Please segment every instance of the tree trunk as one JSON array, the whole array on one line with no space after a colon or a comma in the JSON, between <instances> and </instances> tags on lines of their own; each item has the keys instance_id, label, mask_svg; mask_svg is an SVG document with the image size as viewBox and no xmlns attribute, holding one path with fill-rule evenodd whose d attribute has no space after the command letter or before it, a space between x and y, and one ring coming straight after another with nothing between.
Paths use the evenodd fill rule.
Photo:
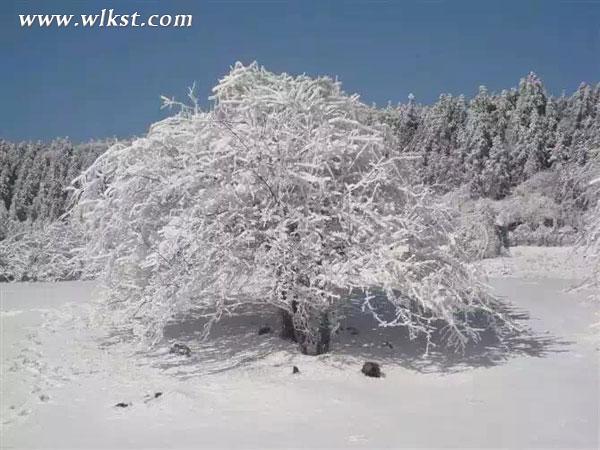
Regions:
<instances>
[{"instance_id":1,"label":"tree trunk","mask_svg":"<svg viewBox=\"0 0 600 450\"><path fill-rule=\"evenodd\" d=\"M293 321L293 315L289 313L289 312L285 310L281 310L281 335L280 333L281 338L295 342L297 342L296 332Z\"/></svg>"},{"instance_id":2,"label":"tree trunk","mask_svg":"<svg viewBox=\"0 0 600 450\"><path fill-rule=\"evenodd\" d=\"M502 246L506 249L508 249L510 245L508 237L508 233L509 229L508 226L502 225L495 225L495 231L498 238Z\"/></svg>"},{"instance_id":3,"label":"tree trunk","mask_svg":"<svg viewBox=\"0 0 600 450\"><path fill-rule=\"evenodd\" d=\"M317 344L317 354L323 354L329 352L330 348L331 336L331 325L328 313L324 312L326 313L322 313L319 329L319 340Z\"/></svg>"},{"instance_id":4,"label":"tree trunk","mask_svg":"<svg viewBox=\"0 0 600 450\"><path fill-rule=\"evenodd\" d=\"M295 317L298 312L298 302L294 297L289 303L291 312L285 309L281 309L280 314L281 326L281 330L280 334L281 338L298 343L301 353L309 355L319 355L328 352L330 348L331 334L331 324L329 312L321 312L317 320L309 320L309 327L316 328L308 332L303 329L298 329L295 322ZM288 290L282 290L280 294L283 302L288 302ZM313 325L314 321L318 323Z\"/></svg>"},{"instance_id":5,"label":"tree trunk","mask_svg":"<svg viewBox=\"0 0 600 450\"><path fill-rule=\"evenodd\" d=\"M329 352L331 339L331 324L328 312L321 313L318 326L312 333L308 333L303 330L297 329L294 323L294 315L286 310L281 310L281 330L280 334L281 338L298 343L301 353L308 355L319 355ZM297 313L297 302L292 300L292 312Z\"/></svg>"},{"instance_id":6,"label":"tree trunk","mask_svg":"<svg viewBox=\"0 0 600 450\"><path fill-rule=\"evenodd\" d=\"M302 332L297 334L300 350L303 354L315 356L329 352L330 348L331 334L331 328L328 312L323 312L321 315L318 329L309 335L309 334Z\"/></svg>"}]
</instances>

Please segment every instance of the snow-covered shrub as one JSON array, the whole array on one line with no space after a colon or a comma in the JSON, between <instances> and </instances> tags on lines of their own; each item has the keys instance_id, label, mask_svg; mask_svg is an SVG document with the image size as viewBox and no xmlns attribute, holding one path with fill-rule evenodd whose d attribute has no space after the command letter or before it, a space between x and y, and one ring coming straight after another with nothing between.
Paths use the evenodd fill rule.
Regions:
<instances>
[{"instance_id":1,"label":"snow-covered shrub","mask_svg":"<svg viewBox=\"0 0 600 450\"><path fill-rule=\"evenodd\" d=\"M503 247L520 245L553 246L573 245L578 239L584 224L585 211L589 208L590 199L587 193L587 186L593 172L593 164L582 166L571 164L564 164L554 169L539 172L514 188L513 193L500 200L474 199L464 186L448 193L444 197L444 201L461 213L457 220L460 240L471 259L497 256Z\"/></svg>"},{"instance_id":2,"label":"snow-covered shrub","mask_svg":"<svg viewBox=\"0 0 600 450\"><path fill-rule=\"evenodd\" d=\"M454 232L458 246L469 261L491 258L501 255L505 251L506 243L503 239L502 231L498 225L498 214L494 207L494 202L487 199L472 199L469 186L465 185L446 194L442 198L443 202L454 212Z\"/></svg>"},{"instance_id":3,"label":"snow-covered shrub","mask_svg":"<svg viewBox=\"0 0 600 450\"><path fill-rule=\"evenodd\" d=\"M62 280L93 276L96 265L88 264L85 271L80 267L76 249L82 245L83 235L76 225L61 219L70 200L66 189L72 180L114 141L99 141L74 145L66 139L56 139L48 143L34 142L11 143L0 139L0 280Z\"/></svg>"},{"instance_id":4,"label":"snow-covered shrub","mask_svg":"<svg viewBox=\"0 0 600 450\"><path fill-rule=\"evenodd\" d=\"M577 239L577 230L582 229L583 219L583 209L574 207L565 203L560 204L551 196L551 192L543 193L526 189L522 184L514 194L502 200L494 202L493 206L497 214L497 222L509 231L508 238L510 246L525 245L549 246L572 245ZM558 180L560 177L550 177ZM537 175L534 179L540 179Z\"/></svg>"},{"instance_id":5,"label":"snow-covered shrub","mask_svg":"<svg viewBox=\"0 0 600 450\"><path fill-rule=\"evenodd\" d=\"M413 336L431 334L436 322L443 322L446 344L459 349L479 336L469 319L487 313L491 326L506 324L490 298L461 259L451 235L451 214L422 187L411 187L404 182L405 160L392 156L386 145L388 127L363 123L364 106L357 97L344 94L339 83L330 79L272 74L256 64L245 66L238 63L213 90L213 108L202 113L197 106L183 107L180 113L153 125L147 135L128 144L115 144L76 180L77 201L72 218L81 218L88 235L86 254L91 260L103 259L103 279L108 287L106 304L119 320L129 324L136 335L156 343L170 317L192 309L207 317L206 333L223 314L233 313L238 306L251 303L258 308L279 308L290 320L303 352L312 353L327 351L330 331L336 326L337 313L353 292L364 292L364 310L375 315L382 326L406 326ZM382 297L391 307L389 316L377 312Z\"/></svg>"},{"instance_id":6,"label":"snow-covered shrub","mask_svg":"<svg viewBox=\"0 0 600 450\"><path fill-rule=\"evenodd\" d=\"M598 293L600 290L600 202L591 215L590 224L590 228L586 236L588 249L590 250L590 256L594 259L592 260L593 268L593 277L590 281L590 285L595 287L596 291L596 296L600 298L600 294Z\"/></svg>"},{"instance_id":7,"label":"snow-covered shrub","mask_svg":"<svg viewBox=\"0 0 600 450\"><path fill-rule=\"evenodd\" d=\"M578 239L578 234L576 230L569 226L556 229L542 225L533 229L529 223L521 223L513 230L508 233L508 239L511 246L566 246L575 244Z\"/></svg>"},{"instance_id":8,"label":"snow-covered shrub","mask_svg":"<svg viewBox=\"0 0 600 450\"><path fill-rule=\"evenodd\" d=\"M505 249L505 243L502 238L501 231L497 222L497 214L491 205L491 202L484 200L480 200L472 203L472 208L468 209L463 209L457 218L456 235L460 246L467 256L472 261L487 258L492 258L501 255Z\"/></svg>"},{"instance_id":9,"label":"snow-covered shrub","mask_svg":"<svg viewBox=\"0 0 600 450\"><path fill-rule=\"evenodd\" d=\"M596 298L600 299L600 171L598 171L595 178L589 183L590 191L588 195L592 203L592 208L587 216L587 226L584 234L581 243L591 259L593 267L593 274L588 284L594 288ZM594 162L597 164L600 159Z\"/></svg>"},{"instance_id":10,"label":"snow-covered shrub","mask_svg":"<svg viewBox=\"0 0 600 450\"><path fill-rule=\"evenodd\" d=\"M532 193L526 196L516 195L510 197L496 203L496 207L499 215L499 220L507 224L529 224L533 230L540 226L546 226L553 227L561 223L562 216L560 207L550 198L537 194Z\"/></svg>"},{"instance_id":11,"label":"snow-covered shrub","mask_svg":"<svg viewBox=\"0 0 600 450\"><path fill-rule=\"evenodd\" d=\"M587 195L587 185L591 177L591 165L584 166L564 164L551 171L539 172L531 178L515 188L513 199L517 204L513 206L516 211L526 209L526 212L516 212L520 215L529 214L525 219L531 226L535 227L546 219L551 218L555 222L554 227L570 226L577 229L581 228L583 214L587 207L589 202Z\"/></svg>"},{"instance_id":12,"label":"snow-covered shrub","mask_svg":"<svg viewBox=\"0 0 600 450\"><path fill-rule=\"evenodd\" d=\"M43 222L28 223L24 222L10 223L7 232L6 238L0 242L0 281L53 281L92 278L98 269L97 265L88 264L84 267L79 257L77 249L82 247L84 237L81 231L77 226L73 226L67 222L56 221L47 223Z\"/></svg>"}]
</instances>

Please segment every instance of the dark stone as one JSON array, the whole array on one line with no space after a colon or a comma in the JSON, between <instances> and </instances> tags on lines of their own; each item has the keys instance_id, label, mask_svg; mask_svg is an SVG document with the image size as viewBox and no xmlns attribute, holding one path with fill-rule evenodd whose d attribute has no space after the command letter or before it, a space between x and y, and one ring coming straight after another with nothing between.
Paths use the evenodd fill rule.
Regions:
<instances>
[{"instance_id":1,"label":"dark stone","mask_svg":"<svg viewBox=\"0 0 600 450\"><path fill-rule=\"evenodd\" d=\"M132 404L130 403L128 403L120 402L116 404L115 407L124 408L128 407Z\"/></svg>"},{"instance_id":2,"label":"dark stone","mask_svg":"<svg viewBox=\"0 0 600 450\"><path fill-rule=\"evenodd\" d=\"M382 376L382 374L381 369L379 364L374 362L365 362L361 370L363 374L369 377L373 377L378 378Z\"/></svg>"},{"instance_id":3,"label":"dark stone","mask_svg":"<svg viewBox=\"0 0 600 450\"><path fill-rule=\"evenodd\" d=\"M262 335L269 334L272 332L271 328L268 326L262 326L258 331L258 335Z\"/></svg>"},{"instance_id":4,"label":"dark stone","mask_svg":"<svg viewBox=\"0 0 600 450\"><path fill-rule=\"evenodd\" d=\"M156 392L153 394L146 394L144 397L144 403L148 403L162 396L164 394L161 392Z\"/></svg>"},{"instance_id":5,"label":"dark stone","mask_svg":"<svg viewBox=\"0 0 600 450\"><path fill-rule=\"evenodd\" d=\"M295 374L299 374L300 372L299 368L297 366L293 366L293 372L291 373Z\"/></svg>"},{"instance_id":6,"label":"dark stone","mask_svg":"<svg viewBox=\"0 0 600 450\"><path fill-rule=\"evenodd\" d=\"M191 350L187 345L179 343L175 343L170 349L170 353L172 353L182 355L189 357L191 356Z\"/></svg>"},{"instance_id":7,"label":"dark stone","mask_svg":"<svg viewBox=\"0 0 600 450\"><path fill-rule=\"evenodd\" d=\"M393 349L393 345L388 341L385 341L383 344L384 346L389 348L392 349Z\"/></svg>"}]
</instances>

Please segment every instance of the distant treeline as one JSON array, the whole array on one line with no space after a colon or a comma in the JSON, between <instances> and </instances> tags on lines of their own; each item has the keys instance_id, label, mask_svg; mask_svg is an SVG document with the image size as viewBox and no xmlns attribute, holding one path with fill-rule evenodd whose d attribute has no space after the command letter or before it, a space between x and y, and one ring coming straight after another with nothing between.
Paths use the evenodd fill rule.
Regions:
<instances>
[{"instance_id":1,"label":"distant treeline","mask_svg":"<svg viewBox=\"0 0 600 450\"><path fill-rule=\"evenodd\" d=\"M482 87L473 99L443 93L434 105L420 105L411 96L406 104L374 110L370 120L390 125L394 147L401 153L409 152L421 156L417 160L417 178L444 193L467 184L474 198L502 199L511 193L514 188L539 172L566 166L583 166L593 157L595 149L600 148L600 83L594 87L584 83L570 96L551 97L547 94L540 79L531 73L521 80L518 87L494 95ZM0 218L21 222L56 219L65 212L67 197L66 187L81 171L89 166L113 141L99 141L76 145L65 139L56 139L49 143L33 142L13 143L0 139Z\"/></svg>"},{"instance_id":2,"label":"distant treeline","mask_svg":"<svg viewBox=\"0 0 600 450\"><path fill-rule=\"evenodd\" d=\"M495 234L499 224L506 228L509 245L565 245L573 242L597 198L589 195L590 174L596 173L600 140L600 85L582 84L571 96L549 97L537 76L531 72L517 87L494 95L482 87L473 99L443 94L433 105L420 105L411 96L406 104L379 109L357 104L357 116L372 124L385 124L389 156L410 154L406 175L416 182L429 184L456 208L458 230L474 227L473 233L466 232L465 242L475 244L472 257L495 256L507 242L501 243ZM70 204L67 186L116 140L110 140L74 144L66 139L56 139L48 143L36 142L13 143L0 138L0 280L62 280L94 277L100 267L82 264L77 254L85 239L79 224L60 219Z\"/></svg>"},{"instance_id":3,"label":"distant treeline","mask_svg":"<svg viewBox=\"0 0 600 450\"><path fill-rule=\"evenodd\" d=\"M60 217L65 211L68 195L65 189L76 176L108 148L112 141L98 141L75 145L66 139L57 139L48 143L34 142L11 143L5 140L0 140L0 218L14 222L32 222L42 220L52 221Z\"/></svg>"},{"instance_id":4,"label":"distant treeline","mask_svg":"<svg viewBox=\"0 0 600 450\"><path fill-rule=\"evenodd\" d=\"M437 185L444 193L460 186L468 185L473 196L500 199L511 193L512 189L539 172L567 165L585 165L600 145L600 83L594 87L584 83L570 96L554 97L547 95L540 79L531 73L521 80L518 87L494 95L481 86L478 94L469 101L463 96L443 94L435 104L427 106L417 104L410 95L408 103L374 112L374 119L388 124L392 129L397 149L401 152L411 152L422 156L418 160L418 177L428 184Z\"/></svg>"}]
</instances>

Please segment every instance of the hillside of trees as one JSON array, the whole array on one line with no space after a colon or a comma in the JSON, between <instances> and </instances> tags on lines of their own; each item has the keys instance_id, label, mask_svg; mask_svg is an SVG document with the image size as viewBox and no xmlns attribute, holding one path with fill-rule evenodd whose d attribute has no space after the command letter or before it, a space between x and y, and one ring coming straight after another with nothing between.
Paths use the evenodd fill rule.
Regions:
<instances>
[{"instance_id":1,"label":"hillside of trees","mask_svg":"<svg viewBox=\"0 0 600 450\"><path fill-rule=\"evenodd\" d=\"M445 192L467 184L473 196L498 200L507 196L517 186L539 172L571 164L583 166L592 158L592 149L600 148L600 83L594 87L584 82L571 96L552 97L547 94L541 81L533 72L521 80L518 87L497 94L491 93L483 86L479 88L479 93L469 101L463 96L443 94L435 104L429 106L417 105L411 95L408 103L384 109L377 114L377 119L389 124L396 139L395 146L398 152L410 152L420 155L418 166L419 178Z\"/></svg>"},{"instance_id":2,"label":"hillside of trees","mask_svg":"<svg viewBox=\"0 0 600 450\"><path fill-rule=\"evenodd\" d=\"M68 193L66 189L74 178L108 148L109 142L101 141L75 145L66 139L57 139L48 143L36 142L11 143L5 140L0 140L0 217L17 222L53 221L59 219L66 211Z\"/></svg>"},{"instance_id":3,"label":"hillside of trees","mask_svg":"<svg viewBox=\"0 0 600 450\"><path fill-rule=\"evenodd\" d=\"M76 248L81 245L82 237L75 226L63 218L69 203L69 185L74 178L108 148L112 141L103 141L75 144L66 139L57 139L47 143L37 142L13 143L0 139L0 280L44 280L78 278L83 274L81 266L75 257Z\"/></svg>"},{"instance_id":4,"label":"hillside of trees","mask_svg":"<svg viewBox=\"0 0 600 450\"><path fill-rule=\"evenodd\" d=\"M497 93L490 93L483 85L472 99L444 94L431 106L418 105L410 96L408 103L375 111L373 120L389 124L393 135L393 148L398 154L415 154L415 180L424 182L449 199L461 211L467 222L486 222L501 227L503 236L496 237L496 243L477 254L481 256L496 256L501 246L518 245L562 245L575 243L586 219L586 215L596 196L589 193L588 182L596 171L600 144L600 83L595 86L584 83L570 96L553 97L547 94L542 82L534 73L530 73L517 87Z\"/></svg>"},{"instance_id":5,"label":"hillside of trees","mask_svg":"<svg viewBox=\"0 0 600 450\"><path fill-rule=\"evenodd\" d=\"M465 225L488 228L488 238L496 241L476 251L476 257L497 255L503 246L524 244L545 245L571 244L576 240L587 213L595 201L587 189L600 146L600 86L583 83L572 95L550 96L536 74L530 73L514 88L491 94L483 85L472 99L443 93L433 105L419 105L411 95L407 103L384 108L362 107L360 117L367 124L387 126L387 151L392 156L411 156L411 168L408 175L412 184L424 183L453 205ZM77 243L80 236L63 217L69 203L68 185L115 141L111 140L74 144L65 138L46 142L0 142L0 279L48 279L57 266L54 240L61 241L60 260L71 261L73 255L67 240ZM471 230L464 237L465 241L479 244L480 232ZM58 278L82 276L80 271L73 275L73 266L60 271ZM492 236L496 226L501 226L506 236Z\"/></svg>"}]
</instances>

